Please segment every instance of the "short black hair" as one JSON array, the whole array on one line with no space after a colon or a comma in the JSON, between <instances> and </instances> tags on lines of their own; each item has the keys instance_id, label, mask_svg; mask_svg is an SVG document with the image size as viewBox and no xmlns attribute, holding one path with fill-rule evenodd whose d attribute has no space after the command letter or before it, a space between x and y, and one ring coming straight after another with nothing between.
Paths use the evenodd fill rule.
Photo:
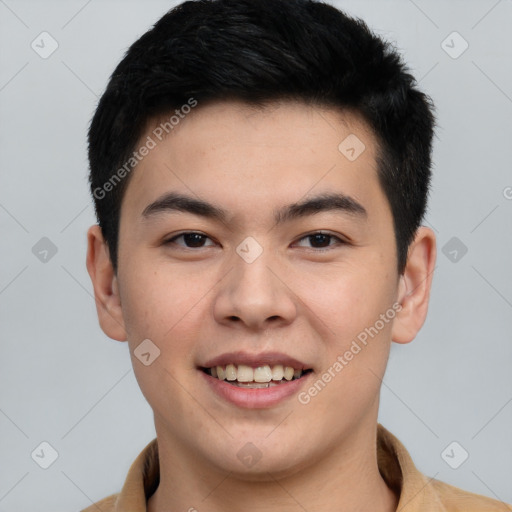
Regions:
<instances>
[{"instance_id":1,"label":"short black hair","mask_svg":"<svg viewBox=\"0 0 512 512\"><path fill-rule=\"evenodd\" d=\"M119 220L123 195L136 162L134 151L150 119L171 113L185 105L204 105L213 101L240 100L254 106L263 106L273 101L290 100L328 107L348 109L360 115L373 131L378 144L378 179L392 210L397 251L397 267L400 275L404 271L409 247L425 214L431 178L431 153L435 121L433 100L417 88L417 83L394 46L373 33L362 20L350 16L330 5L314 0L193 0L184 2L169 11L131 46L112 74L92 119L88 134L91 190L94 199L97 218L108 247L113 267L117 272Z\"/></svg>"}]
</instances>

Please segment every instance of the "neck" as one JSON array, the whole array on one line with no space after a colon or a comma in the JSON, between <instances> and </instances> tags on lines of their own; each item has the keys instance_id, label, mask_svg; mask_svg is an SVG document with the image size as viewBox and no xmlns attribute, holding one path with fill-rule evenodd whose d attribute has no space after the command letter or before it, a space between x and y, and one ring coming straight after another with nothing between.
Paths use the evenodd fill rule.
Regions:
<instances>
[{"instance_id":1,"label":"neck","mask_svg":"<svg viewBox=\"0 0 512 512\"><path fill-rule=\"evenodd\" d=\"M321 510L327 512L339 511L342 503L344 512L359 512L369 510L376 512L395 512L398 500L394 493L389 489L380 474L377 463L376 440L376 422L371 427L364 429L358 428L356 433L312 464L293 474L281 478L268 473L257 481L242 479L233 474L216 470L208 471L203 464L180 464L179 461L197 461L197 457L178 447L178 443L166 442L166 437L158 436L160 471L160 484L148 502L147 512L161 512L173 510L208 512L221 512L228 510L250 512L295 512L299 510Z\"/></svg>"}]
</instances>

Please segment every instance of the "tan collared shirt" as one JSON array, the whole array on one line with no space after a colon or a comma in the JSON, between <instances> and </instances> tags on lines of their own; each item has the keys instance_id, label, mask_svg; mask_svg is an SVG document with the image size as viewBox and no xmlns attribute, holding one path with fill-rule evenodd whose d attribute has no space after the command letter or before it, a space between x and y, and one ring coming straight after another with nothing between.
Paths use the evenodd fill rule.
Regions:
<instances>
[{"instance_id":1,"label":"tan collared shirt","mask_svg":"<svg viewBox=\"0 0 512 512\"><path fill-rule=\"evenodd\" d=\"M512 512L512 506L490 498L467 492L434 479L428 478L417 470L408 452L398 439L379 424L378 429L377 444L378 464L380 472L388 485L399 497L397 511L416 512ZM121 492L110 496L92 505L80 512L147 512L146 502L159 485L159 468L157 439L153 439L141 452L131 466Z\"/></svg>"}]
</instances>

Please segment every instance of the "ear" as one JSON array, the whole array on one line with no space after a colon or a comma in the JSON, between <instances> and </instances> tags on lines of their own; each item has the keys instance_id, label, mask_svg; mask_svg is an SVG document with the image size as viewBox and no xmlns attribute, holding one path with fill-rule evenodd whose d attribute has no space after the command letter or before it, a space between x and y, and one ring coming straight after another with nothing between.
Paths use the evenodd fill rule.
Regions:
<instances>
[{"instance_id":1,"label":"ear","mask_svg":"<svg viewBox=\"0 0 512 512\"><path fill-rule=\"evenodd\" d=\"M407 343L413 340L424 323L427 313L436 255L436 240L434 232L429 228L422 226L417 230L415 238L409 248L405 272L400 276L398 300L402 307L395 317L392 330L392 340L398 343Z\"/></svg>"},{"instance_id":2,"label":"ear","mask_svg":"<svg viewBox=\"0 0 512 512\"><path fill-rule=\"evenodd\" d=\"M105 334L111 338L118 341L126 341L127 337L122 312L117 279L110 257L108 247L103 237L101 229L99 225L94 225L89 228L87 234L88 246L86 264L93 286L98 317L100 325Z\"/></svg>"}]
</instances>

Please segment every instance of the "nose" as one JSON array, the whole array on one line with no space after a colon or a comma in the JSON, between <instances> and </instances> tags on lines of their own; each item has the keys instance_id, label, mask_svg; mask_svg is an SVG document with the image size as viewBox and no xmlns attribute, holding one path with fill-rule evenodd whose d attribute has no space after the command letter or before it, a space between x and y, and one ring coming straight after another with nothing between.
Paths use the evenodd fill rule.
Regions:
<instances>
[{"instance_id":1,"label":"nose","mask_svg":"<svg viewBox=\"0 0 512 512\"><path fill-rule=\"evenodd\" d=\"M264 251L256 260L249 263L237 254L234 255L232 269L220 283L214 305L214 315L217 322L233 327L235 323L254 331L263 330L273 326L282 326L290 324L297 315L297 301L286 278L286 274L280 265L270 257L270 251Z\"/></svg>"}]
</instances>

